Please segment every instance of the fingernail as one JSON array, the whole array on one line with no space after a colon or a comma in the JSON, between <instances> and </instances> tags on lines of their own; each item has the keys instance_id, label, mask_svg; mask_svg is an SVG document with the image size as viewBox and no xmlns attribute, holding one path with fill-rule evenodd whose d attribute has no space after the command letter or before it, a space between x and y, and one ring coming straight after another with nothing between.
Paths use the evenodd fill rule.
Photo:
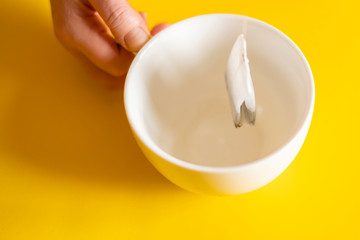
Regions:
<instances>
[{"instance_id":1,"label":"fingernail","mask_svg":"<svg viewBox=\"0 0 360 240\"><path fill-rule=\"evenodd\" d=\"M149 40L150 36L144 30L139 27L137 27L135 28L125 35L124 40L127 47L129 51L139 51L142 46Z\"/></svg>"}]
</instances>

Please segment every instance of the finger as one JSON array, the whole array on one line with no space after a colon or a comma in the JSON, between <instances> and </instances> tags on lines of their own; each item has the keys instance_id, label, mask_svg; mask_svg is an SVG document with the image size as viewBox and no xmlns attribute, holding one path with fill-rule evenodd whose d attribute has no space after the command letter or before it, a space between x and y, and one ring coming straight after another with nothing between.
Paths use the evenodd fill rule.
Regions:
<instances>
[{"instance_id":1,"label":"finger","mask_svg":"<svg viewBox=\"0 0 360 240\"><path fill-rule=\"evenodd\" d=\"M161 31L171 25L167 23L162 23L157 25L151 30L151 35L153 36L160 32Z\"/></svg>"},{"instance_id":2,"label":"finger","mask_svg":"<svg viewBox=\"0 0 360 240\"><path fill-rule=\"evenodd\" d=\"M140 16L142 17L145 22L146 26L148 24L147 17L147 13L143 12L139 12Z\"/></svg>"},{"instance_id":3,"label":"finger","mask_svg":"<svg viewBox=\"0 0 360 240\"><path fill-rule=\"evenodd\" d=\"M149 40L150 34L143 18L138 12L134 10L126 0L89 0L90 2L99 13L110 29L114 36L117 41L125 48L129 51L134 52L139 51L142 46Z\"/></svg>"},{"instance_id":4,"label":"finger","mask_svg":"<svg viewBox=\"0 0 360 240\"><path fill-rule=\"evenodd\" d=\"M65 47L73 53L79 51L86 56L99 68L114 76L123 76L127 71L133 58L133 55L117 45L112 36L110 31L97 13L92 8L77 1L67 0L69 1L51 1L52 7L52 12L54 23L55 34Z\"/></svg>"},{"instance_id":5,"label":"finger","mask_svg":"<svg viewBox=\"0 0 360 240\"><path fill-rule=\"evenodd\" d=\"M126 73L133 59L133 54L127 51L116 43L109 32L106 29L95 17L91 19L87 19L87 21L79 20L78 26L76 28L82 30L76 32L76 43L81 52L85 55L96 65L100 68L109 73L115 76L120 76Z\"/></svg>"},{"instance_id":6,"label":"finger","mask_svg":"<svg viewBox=\"0 0 360 240\"><path fill-rule=\"evenodd\" d=\"M99 68L114 76L121 76L126 73L132 61L134 56L129 52L117 45L107 27L101 21L100 17L92 12L91 15L85 16L74 15L70 27L73 31L70 31L72 35L73 44Z\"/></svg>"}]
</instances>

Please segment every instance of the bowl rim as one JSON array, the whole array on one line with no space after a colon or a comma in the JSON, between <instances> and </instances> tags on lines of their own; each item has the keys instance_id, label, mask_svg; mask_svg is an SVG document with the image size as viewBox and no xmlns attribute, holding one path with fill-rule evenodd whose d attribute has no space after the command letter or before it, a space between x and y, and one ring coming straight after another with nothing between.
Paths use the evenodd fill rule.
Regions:
<instances>
[{"instance_id":1,"label":"bowl rim","mask_svg":"<svg viewBox=\"0 0 360 240\"><path fill-rule=\"evenodd\" d=\"M242 15L222 13L217 13L213 14L206 14L188 18L171 25L150 39L135 57L130 67L125 81L124 92L124 105L127 118L133 132L142 143L147 148L161 158L166 161L177 166L198 172L213 173L235 172L259 165L269 161L277 155L282 153L286 148L298 139L302 134L306 135L310 125L313 113L315 101L315 88L313 75L309 64L304 55L296 44L287 36L279 30L269 24L254 18ZM261 25L269 30L274 32L279 35L296 51L302 62L307 72L307 76L310 82L310 99L306 107L307 111L302 121L299 126L290 137L287 141L278 148L269 154L253 161L232 166L211 166L201 165L184 161L175 157L161 149L151 138L144 138L142 132L134 121L130 109L130 102L129 83L135 69L142 57L155 42L169 31L169 30L186 23L201 18L210 18L208 17L223 18L232 18L241 19L254 22Z\"/></svg>"}]
</instances>

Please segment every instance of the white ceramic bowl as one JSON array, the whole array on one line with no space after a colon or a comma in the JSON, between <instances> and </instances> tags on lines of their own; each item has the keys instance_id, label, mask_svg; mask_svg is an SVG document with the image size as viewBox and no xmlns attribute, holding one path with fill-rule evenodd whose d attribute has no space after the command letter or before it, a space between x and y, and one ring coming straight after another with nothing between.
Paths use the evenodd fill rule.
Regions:
<instances>
[{"instance_id":1,"label":"white ceramic bowl","mask_svg":"<svg viewBox=\"0 0 360 240\"><path fill-rule=\"evenodd\" d=\"M149 160L164 176L177 185L194 192L221 194L238 194L248 192L264 186L283 172L296 156L304 141L311 121L314 105L314 85L312 73L305 58L297 46L285 35L273 27L261 21L244 16L225 14L212 14L191 18L172 25L150 40L136 56L127 75L124 97L127 116L135 137L140 147ZM255 126L246 125L238 129L234 128L224 77L228 57L236 37L242 32L243 20L247 20L247 33L248 53L257 102L257 117Z\"/></svg>"}]
</instances>

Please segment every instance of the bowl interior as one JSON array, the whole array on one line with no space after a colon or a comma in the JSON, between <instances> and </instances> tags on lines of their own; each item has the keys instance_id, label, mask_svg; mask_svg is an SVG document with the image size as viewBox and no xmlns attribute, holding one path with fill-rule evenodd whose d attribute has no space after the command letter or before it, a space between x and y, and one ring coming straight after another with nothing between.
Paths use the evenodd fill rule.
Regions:
<instances>
[{"instance_id":1,"label":"bowl interior","mask_svg":"<svg viewBox=\"0 0 360 240\"><path fill-rule=\"evenodd\" d=\"M235 166L254 161L266 156L286 145L297 134L309 111L312 93L311 76L306 61L296 46L285 36L277 30L260 21L241 16L220 14L202 16L185 20L166 29L151 40L137 56L128 74L125 90L125 105L129 120L135 132L144 143L151 149L164 152L182 161L204 166ZM246 35L250 68L255 90L257 110L256 126L245 125L239 129L234 128L224 77L228 57L236 37L241 33L244 19L248 22Z\"/></svg>"}]
</instances>

